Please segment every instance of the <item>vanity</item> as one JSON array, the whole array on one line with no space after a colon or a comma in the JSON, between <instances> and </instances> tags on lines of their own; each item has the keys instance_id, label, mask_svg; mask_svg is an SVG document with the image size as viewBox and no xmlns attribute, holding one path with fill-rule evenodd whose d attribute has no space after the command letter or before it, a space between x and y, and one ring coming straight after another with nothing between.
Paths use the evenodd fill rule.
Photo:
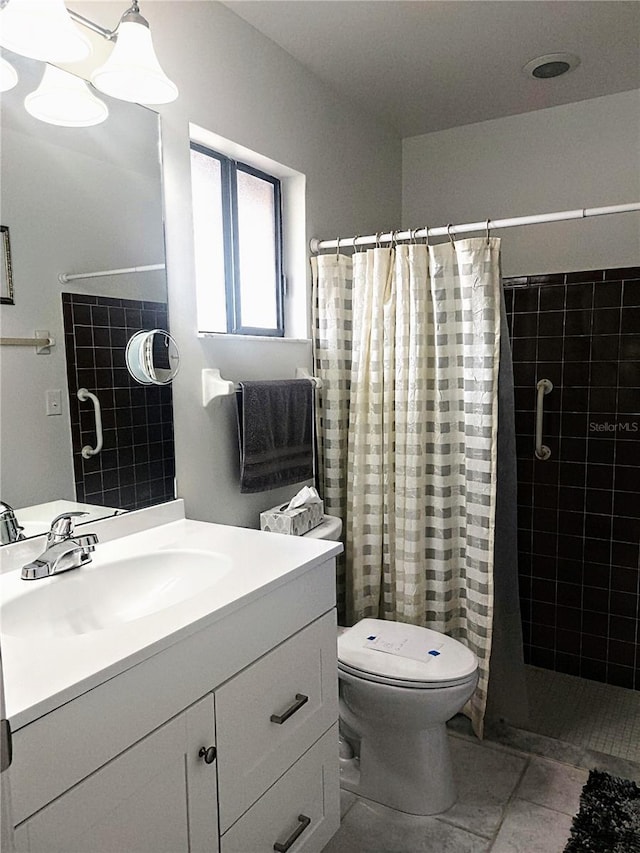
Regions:
<instances>
[{"instance_id":1,"label":"vanity","mask_svg":"<svg viewBox=\"0 0 640 853\"><path fill-rule=\"evenodd\" d=\"M90 524L100 540L90 564L44 580L21 581L20 566L37 555L42 540L15 543L1 551L2 652L7 708L14 743L10 782L16 851L48 853L188 853L219 851L226 853L319 853L339 826L335 585L335 559L341 544L185 520L182 500Z\"/></svg>"}]
</instances>

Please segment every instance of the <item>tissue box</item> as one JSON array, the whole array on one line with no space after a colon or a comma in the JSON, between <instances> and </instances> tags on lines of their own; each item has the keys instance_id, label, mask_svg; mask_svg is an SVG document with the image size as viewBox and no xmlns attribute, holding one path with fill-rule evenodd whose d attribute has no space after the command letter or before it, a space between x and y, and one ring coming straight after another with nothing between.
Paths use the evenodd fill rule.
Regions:
<instances>
[{"instance_id":1,"label":"tissue box","mask_svg":"<svg viewBox=\"0 0 640 853\"><path fill-rule=\"evenodd\" d=\"M301 536L317 526L323 521L324 511L322 502L307 505L290 510L286 509L288 504L277 506L265 511L260 514L260 524L261 530L278 533Z\"/></svg>"}]
</instances>

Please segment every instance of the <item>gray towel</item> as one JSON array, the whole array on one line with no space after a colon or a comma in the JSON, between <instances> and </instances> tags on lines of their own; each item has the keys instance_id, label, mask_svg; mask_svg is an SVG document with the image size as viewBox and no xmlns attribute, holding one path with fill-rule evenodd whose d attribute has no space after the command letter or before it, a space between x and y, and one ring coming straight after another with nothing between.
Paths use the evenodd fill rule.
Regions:
<instances>
[{"instance_id":1,"label":"gray towel","mask_svg":"<svg viewBox=\"0 0 640 853\"><path fill-rule=\"evenodd\" d=\"M313 383L305 379L252 382L240 382L240 390L237 395L241 469L240 476L240 493L252 493L270 490L282 486L298 483L313 478Z\"/></svg>"}]
</instances>

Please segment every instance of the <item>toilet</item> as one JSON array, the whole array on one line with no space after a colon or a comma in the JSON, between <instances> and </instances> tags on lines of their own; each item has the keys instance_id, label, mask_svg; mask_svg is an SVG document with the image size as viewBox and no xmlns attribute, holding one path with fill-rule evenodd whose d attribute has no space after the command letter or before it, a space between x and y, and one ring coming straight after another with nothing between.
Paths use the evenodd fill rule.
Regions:
<instances>
[{"instance_id":1,"label":"toilet","mask_svg":"<svg viewBox=\"0 0 640 853\"><path fill-rule=\"evenodd\" d=\"M385 620L367 618L340 633L338 639L338 671L340 694L340 724L342 735L353 753L341 746L341 786L363 797L404 812L417 815L439 814L451 807L456 799L446 722L461 710L473 693L478 683L478 662L475 654L455 639L423 627Z\"/></svg>"},{"instance_id":2,"label":"toilet","mask_svg":"<svg viewBox=\"0 0 640 853\"><path fill-rule=\"evenodd\" d=\"M340 701L340 772L342 788L397 810L416 815L433 815L445 811L455 803L456 795L446 724L470 699L478 683L478 660L474 653L458 640L423 627L385 620L365 618L351 628L338 628L338 670ZM341 519L325 516L325 520L305 536L338 540L342 527Z\"/></svg>"},{"instance_id":3,"label":"toilet","mask_svg":"<svg viewBox=\"0 0 640 853\"><path fill-rule=\"evenodd\" d=\"M313 538L336 541L339 539L342 531L342 519L328 515L324 515L321 523L304 534L304 538Z\"/></svg>"}]
</instances>

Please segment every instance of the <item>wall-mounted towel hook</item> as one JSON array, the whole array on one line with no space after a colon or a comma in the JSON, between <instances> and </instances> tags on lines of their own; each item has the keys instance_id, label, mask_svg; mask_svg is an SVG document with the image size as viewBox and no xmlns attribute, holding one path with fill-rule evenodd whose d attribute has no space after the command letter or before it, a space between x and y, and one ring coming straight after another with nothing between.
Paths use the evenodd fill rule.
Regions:
<instances>
[{"instance_id":1,"label":"wall-mounted towel hook","mask_svg":"<svg viewBox=\"0 0 640 853\"><path fill-rule=\"evenodd\" d=\"M228 380L222 379L219 368L207 368L201 370L202 382L202 401L203 407L207 407L214 398L222 396L229 396L239 390L240 386ZM322 387L322 382L319 378L315 377L305 368L296 368L295 375L295 379L306 379L313 382L317 390Z\"/></svg>"}]
</instances>

